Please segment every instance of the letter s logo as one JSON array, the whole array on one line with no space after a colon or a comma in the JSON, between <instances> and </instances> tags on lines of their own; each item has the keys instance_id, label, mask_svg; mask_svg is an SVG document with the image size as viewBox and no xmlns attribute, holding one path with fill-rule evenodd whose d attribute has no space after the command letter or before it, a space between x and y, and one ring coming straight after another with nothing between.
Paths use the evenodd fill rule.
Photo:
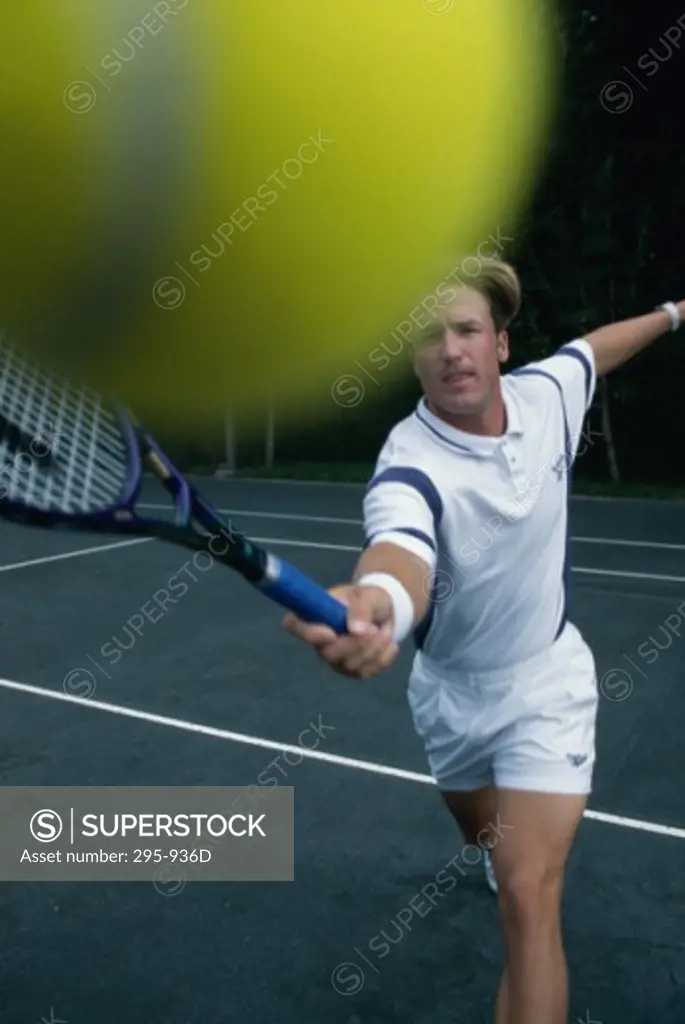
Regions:
<instances>
[{"instance_id":1,"label":"letter s logo","mask_svg":"<svg viewBox=\"0 0 685 1024\"><path fill-rule=\"evenodd\" d=\"M42 809L33 815L30 822L30 832L35 840L46 843L55 841L61 833L63 828L62 820L57 812L49 809Z\"/></svg>"}]
</instances>

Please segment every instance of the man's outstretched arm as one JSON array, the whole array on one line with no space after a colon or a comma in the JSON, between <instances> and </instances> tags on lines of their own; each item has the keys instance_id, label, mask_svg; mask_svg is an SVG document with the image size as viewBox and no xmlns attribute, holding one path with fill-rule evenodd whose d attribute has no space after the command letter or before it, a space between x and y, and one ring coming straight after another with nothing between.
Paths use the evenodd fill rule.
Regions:
<instances>
[{"instance_id":1,"label":"man's outstretched arm","mask_svg":"<svg viewBox=\"0 0 685 1024\"><path fill-rule=\"evenodd\" d=\"M671 320L667 311L662 308L648 314L614 323L602 327L584 336L584 340L592 347L594 354L596 375L601 376L615 370L658 339L672 330L675 325L675 319ZM685 299L674 304L681 323L685 323Z\"/></svg>"},{"instance_id":2,"label":"man's outstretched arm","mask_svg":"<svg viewBox=\"0 0 685 1024\"><path fill-rule=\"evenodd\" d=\"M430 567L413 553L389 543L380 543L367 549L360 558L351 582L332 588L329 592L348 607L348 633L337 637L329 627L302 621L291 613L284 615L283 624L287 631L312 647L324 661L341 674L359 678L369 678L388 668L398 655L400 642L422 619L428 608Z\"/></svg>"}]
</instances>

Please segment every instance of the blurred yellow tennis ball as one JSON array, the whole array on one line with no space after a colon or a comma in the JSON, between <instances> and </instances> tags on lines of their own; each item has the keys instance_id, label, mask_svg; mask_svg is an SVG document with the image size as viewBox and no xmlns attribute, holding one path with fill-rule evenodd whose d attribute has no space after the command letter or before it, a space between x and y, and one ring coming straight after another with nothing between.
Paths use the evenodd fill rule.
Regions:
<instances>
[{"instance_id":1,"label":"blurred yellow tennis ball","mask_svg":"<svg viewBox=\"0 0 685 1024\"><path fill-rule=\"evenodd\" d=\"M0 249L0 326L59 368L77 365L88 382L117 392L142 412L191 428L230 404L238 417L257 416L272 393L285 413L303 415L330 401L331 380L380 342L423 301L467 252L491 253L499 231L511 230L531 193L552 111L555 79L550 34L540 30L538 0L199 0L117 0L116 5L67 0L46 7L41 0L23 0L4 13L4 67L0 79L2 245Z\"/></svg>"}]
</instances>

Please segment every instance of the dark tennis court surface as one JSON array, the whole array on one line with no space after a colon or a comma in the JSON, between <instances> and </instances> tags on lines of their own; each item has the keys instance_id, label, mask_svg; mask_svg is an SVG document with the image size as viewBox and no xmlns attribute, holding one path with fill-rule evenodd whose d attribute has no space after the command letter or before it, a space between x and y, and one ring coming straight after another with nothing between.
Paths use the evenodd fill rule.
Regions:
<instances>
[{"instance_id":1,"label":"dark tennis court surface","mask_svg":"<svg viewBox=\"0 0 685 1024\"><path fill-rule=\"evenodd\" d=\"M296 882L261 884L4 883L0 887L0 1024L440 1024L489 1022L502 959L495 901L483 884L480 865L466 866L461 839L432 787L404 698L411 651L382 679L358 684L333 675L279 628L280 611L220 566L199 573L189 552L156 542L36 532L0 523L0 785L249 785L275 778L296 790ZM570 1021L600 1024L681 1024L685 1017L685 804L682 797L685 766L685 504L577 499L573 508L574 619L593 646L602 683L595 792L570 863L565 904L565 934L571 974ZM328 586L348 576L361 540L360 487L209 480L202 488L245 529ZM125 626L157 592L177 594L157 623L147 622L131 645ZM321 757L284 755L269 744L295 745L308 728L306 746ZM430 904L420 894L431 884L439 890ZM145 501L165 501L151 486Z\"/></svg>"}]
</instances>

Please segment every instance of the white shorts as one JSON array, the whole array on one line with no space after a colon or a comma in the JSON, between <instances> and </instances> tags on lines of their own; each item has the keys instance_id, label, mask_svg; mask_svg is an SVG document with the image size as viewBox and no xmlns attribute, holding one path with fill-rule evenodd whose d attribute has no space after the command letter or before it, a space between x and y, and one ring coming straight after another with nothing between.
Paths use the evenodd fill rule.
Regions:
<instances>
[{"instance_id":1,"label":"white shorts","mask_svg":"<svg viewBox=\"0 0 685 1024\"><path fill-rule=\"evenodd\" d=\"M559 639L544 653L510 668L487 672L467 672L448 678L439 675L420 654L416 657L407 692L416 730L423 741L433 777L442 791L468 791L492 785L503 788L580 795L590 793L595 759L595 731L598 703L598 693L594 657L576 627L569 622Z\"/></svg>"}]
</instances>

